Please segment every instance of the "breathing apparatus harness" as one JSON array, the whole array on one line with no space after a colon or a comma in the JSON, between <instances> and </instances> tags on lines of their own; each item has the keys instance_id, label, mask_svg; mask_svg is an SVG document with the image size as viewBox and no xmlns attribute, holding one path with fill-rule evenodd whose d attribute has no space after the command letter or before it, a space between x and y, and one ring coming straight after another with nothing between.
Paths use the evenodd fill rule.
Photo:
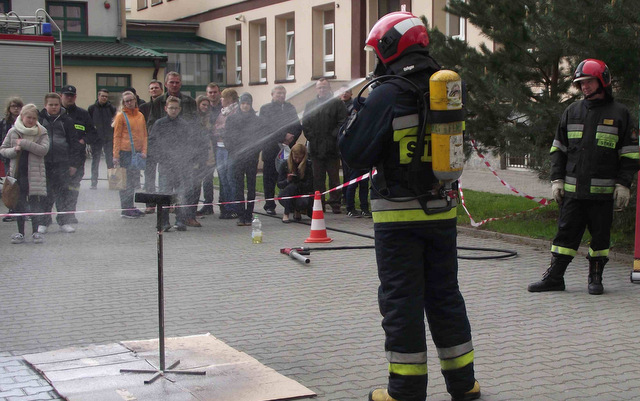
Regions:
<instances>
[{"instance_id":1,"label":"breathing apparatus harness","mask_svg":"<svg viewBox=\"0 0 640 401\"><path fill-rule=\"evenodd\" d=\"M417 200L426 214L434 214L449 211L454 207L452 200L457 198L457 181L449 188L434 189L425 193L422 185L424 178L422 174L424 170L421 165L421 160L424 154L426 131L426 127L432 121L429 105L429 90L423 91L416 83L401 75L383 75L371 79L368 83L363 86L354 100L360 105L364 104L360 100L363 93L367 88L376 86L393 79L398 79L408 83L416 95L419 120L416 149L406 174L409 187L417 195L409 197L393 198L389 197L389 193L384 176L384 169L380 166L376 166L378 179L382 186L378 188L373 179L373 169L370 170L371 188L381 198L391 202L407 202ZM428 207L428 202L437 199L446 200L446 207ZM347 131L353 120L346 124ZM356 113L354 108L352 119Z\"/></svg>"}]
</instances>

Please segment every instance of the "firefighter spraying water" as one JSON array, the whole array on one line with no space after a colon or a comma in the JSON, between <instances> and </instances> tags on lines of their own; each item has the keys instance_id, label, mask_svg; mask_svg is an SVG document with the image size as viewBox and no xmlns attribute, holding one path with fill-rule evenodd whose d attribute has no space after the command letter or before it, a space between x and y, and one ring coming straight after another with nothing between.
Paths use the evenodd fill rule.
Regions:
<instances>
[{"instance_id":1,"label":"firefighter spraying water","mask_svg":"<svg viewBox=\"0 0 640 401\"><path fill-rule=\"evenodd\" d=\"M369 401L425 401L427 394L427 359L424 317L426 313L448 391L454 401L471 400L480 398L480 387L474 375L474 351L470 327L463 298L458 288L456 248L456 200L453 194L453 184L462 172L462 143L463 113L460 78L455 73L443 71L427 50L429 39L422 21L408 12L394 12L384 16L374 25L366 42L366 49L374 51L377 57L376 86L365 100L360 97L354 102L356 110L345 125L340 138L341 155L352 169L378 169L372 180L371 203L374 223L376 254L380 284L378 295L383 327L386 335L385 350L389 365L388 388L372 390L369 396ZM428 103L430 83L433 91L430 108Z\"/></svg>"}]
</instances>

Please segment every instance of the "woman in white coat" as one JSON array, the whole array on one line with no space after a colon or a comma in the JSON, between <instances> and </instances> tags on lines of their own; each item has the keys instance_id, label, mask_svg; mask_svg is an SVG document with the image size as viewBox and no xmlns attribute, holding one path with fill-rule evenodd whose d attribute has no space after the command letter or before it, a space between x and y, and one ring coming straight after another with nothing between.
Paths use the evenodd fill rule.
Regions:
<instances>
[{"instance_id":1,"label":"woman in white coat","mask_svg":"<svg viewBox=\"0 0 640 401\"><path fill-rule=\"evenodd\" d=\"M0 155L10 160L10 176L16 177L20 189L18 203L13 212L18 213L42 213L44 209L45 199L47 195L46 186L46 178L44 158L49 149L49 139L46 129L38 123L38 110L34 104L27 104L22 109L19 116L5 138L0 148ZM25 242L25 216L18 216L16 220L18 227L18 233L12 235L11 243L18 244ZM44 235L38 232L38 226L42 224L43 216L32 216L33 243L40 243L44 242Z\"/></svg>"}]
</instances>

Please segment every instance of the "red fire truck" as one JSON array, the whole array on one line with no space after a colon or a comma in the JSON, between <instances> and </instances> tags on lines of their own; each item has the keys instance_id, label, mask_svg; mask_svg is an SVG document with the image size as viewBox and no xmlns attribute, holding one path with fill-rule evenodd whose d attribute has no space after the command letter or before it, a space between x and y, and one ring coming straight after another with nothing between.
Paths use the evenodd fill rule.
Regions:
<instances>
[{"instance_id":1,"label":"red fire truck","mask_svg":"<svg viewBox=\"0 0 640 401\"><path fill-rule=\"evenodd\" d=\"M43 106L43 98L45 94L55 89L55 73L56 69L54 45L55 40L51 33L51 25L40 19L33 17L20 18L11 14L0 14L0 108L3 109L7 98L11 96L20 96L25 103L35 103L39 108Z\"/></svg>"}]
</instances>

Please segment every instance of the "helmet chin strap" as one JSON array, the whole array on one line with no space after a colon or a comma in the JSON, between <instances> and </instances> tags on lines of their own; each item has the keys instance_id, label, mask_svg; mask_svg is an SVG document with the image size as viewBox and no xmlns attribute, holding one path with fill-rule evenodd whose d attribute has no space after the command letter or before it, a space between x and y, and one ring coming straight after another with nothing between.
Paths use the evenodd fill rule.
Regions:
<instances>
[{"instance_id":1,"label":"helmet chin strap","mask_svg":"<svg viewBox=\"0 0 640 401\"><path fill-rule=\"evenodd\" d=\"M590 94L585 96L585 100L586 98L587 100L598 94L603 93L603 89L602 86L599 86L597 90Z\"/></svg>"}]
</instances>

